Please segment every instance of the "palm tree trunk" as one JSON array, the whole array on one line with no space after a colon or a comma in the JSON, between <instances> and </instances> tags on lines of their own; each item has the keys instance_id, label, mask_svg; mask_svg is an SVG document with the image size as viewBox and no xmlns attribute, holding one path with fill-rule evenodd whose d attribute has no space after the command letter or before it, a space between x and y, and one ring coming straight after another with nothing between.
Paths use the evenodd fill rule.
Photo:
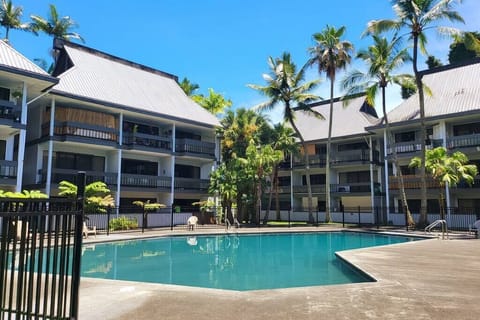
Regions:
<instances>
[{"instance_id":1,"label":"palm tree trunk","mask_svg":"<svg viewBox=\"0 0 480 320\"><path fill-rule=\"evenodd\" d=\"M273 196L274 182L274 178L275 174L273 173L272 173L270 181L271 181L270 186L268 204L266 209L266 213L263 220L263 224L266 225L268 221L270 210L271 205ZM277 167L278 166L274 166L274 173Z\"/></svg>"},{"instance_id":2,"label":"palm tree trunk","mask_svg":"<svg viewBox=\"0 0 480 320\"><path fill-rule=\"evenodd\" d=\"M403 209L406 214L406 222L408 226L414 226L415 223L409 209L406 195L405 190L403 176L401 169L398 162L395 140L391 132L390 126L386 110L385 86L382 86L382 106L383 114L385 122L387 134L387 139L386 144L389 138L390 139L392 148L393 156L393 162L398 175L400 187L400 192Z\"/></svg>"},{"instance_id":3,"label":"palm tree trunk","mask_svg":"<svg viewBox=\"0 0 480 320\"><path fill-rule=\"evenodd\" d=\"M330 107L329 120L328 135L326 155L326 186L325 190L326 202L326 211L325 222L327 223L331 222L331 216L330 212L331 208L331 203L330 192L331 194L330 185L330 169L331 147L332 126L333 122L333 106L334 84L334 75L330 79Z\"/></svg>"},{"instance_id":4,"label":"palm tree trunk","mask_svg":"<svg viewBox=\"0 0 480 320\"><path fill-rule=\"evenodd\" d=\"M276 219L277 221L281 220L280 211L280 203L278 185L279 187L278 171L278 167L276 167L275 170L275 175L274 179L275 183L274 182L275 188L275 203L276 215Z\"/></svg>"},{"instance_id":5,"label":"palm tree trunk","mask_svg":"<svg viewBox=\"0 0 480 320\"><path fill-rule=\"evenodd\" d=\"M307 186L308 198L309 223L314 223L314 220L312 208L313 207L312 202L312 194L310 176L309 156L308 153L307 146L301 134L292 119L289 119L289 121L297 135L301 141L302 146L304 150L305 172Z\"/></svg>"},{"instance_id":6,"label":"palm tree trunk","mask_svg":"<svg viewBox=\"0 0 480 320\"><path fill-rule=\"evenodd\" d=\"M418 35L414 33L413 38L414 47L413 45L413 68L417 87L419 96L420 121L421 123L420 135L421 143L421 153L420 157L421 161L420 172L420 180L421 186L420 193L421 199L420 218L418 223L420 227L424 227L428 224L427 213L427 197L426 174L425 164L426 150L426 133L424 97L424 93L421 76L418 70L417 64L418 58Z\"/></svg>"}]
</instances>

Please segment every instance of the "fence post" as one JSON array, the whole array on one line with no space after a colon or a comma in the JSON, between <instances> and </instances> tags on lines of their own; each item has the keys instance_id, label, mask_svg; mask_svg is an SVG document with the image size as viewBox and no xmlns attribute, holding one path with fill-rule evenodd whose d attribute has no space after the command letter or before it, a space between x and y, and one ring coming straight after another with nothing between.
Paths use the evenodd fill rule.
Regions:
<instances>
[{"instance_id":1,"label":"fence post","mask_svg":"<svg viewBox=\"0 0 480 320\"><path fill-rule=\"evenodd\" d=\"M77 174L77 203L80 214L77 214L77 220L75 234L75 239L74 254L72 276L72 293L73 291L71 306L71 315L73 319L77 319L78 317L79 296L80 280L81 258L83 235L84 208L86 176L86 172L80 170Z\"/></svg>"},{"instance_id":2,"label":"fence post","mask_svg":"<svg viewBox=\"0 0 480 320\"><path fill-rule=\"evenodd\" d=\"M144 205L142 212L143 210L142 215L142 233L144 233L145 226L146 220L146 212L145 207Z\"/></svg>"},{"instance_id":3,"label":"fence post","mask_svg":"<svg viewBox=\"0 0 480 320\"><path fill-rule=\"evenodd\" d=\"M110 230L109 225L111 213L112 208L110 206L107 210L107 227L106 225L107 231L107 236L109 236L109 234Z\"/></svg>"},{"instance_id":4,"label":"fence post","mask_svg":"<svg viewBox=\"0 0 480 320\"><path fill-rule=\"evenodd\" d=\"M317 205L316 216L316 225L318 228L319 224L319 209Z\"/></svg>"},{"instance_id":5,"label":"fence post","mask_svg":"<svg viewBox=\"0 0 480 320\"><path fill-rule=\"evenodd\" d=\"M291 216L290 216L292 208L291 207L288 211L288 223L289 229L291 225L290 226L291 220Z\"/></svg>"},{"instance_id":6,"label":"fence post","mask_svg":"<svg viewBox=\"0 0 480 320\"><path fill-rule=\"evenodd\" d=\"M358 222L359 228L361 225L361 221L360 210L360 206L358 206Z\"/></svg>"},{"instance_id":7,"label":"fence post","mask_svg":"<svg viewBox=\"0 0 480 320\"><path fill-rule=\"evenodd\" d=\"M342 226L344 229L345 225L345 208L342 204Z\"/></svg>"},{"instance_id":8,"label":"fence post","mask_svg":"<svg viewBox=\"0 0 480 320\"><path fill-rule=\"evenodd\" d=\"M174 215L174 211L175 209L172 203L171 210L171 217L170 226L170 230L173 231L173 227Z\"/></svg>"},{"instance_id":9,"label":"fence post","mask_svg":"<svg viewBox=\"0 0 480 320\"><path fill-rule=\"evenodd\" d=\"M376 225L377 223L377 229L379 229L379 222L380 224L379 220L379 216L378 207L374 207L375 213Z\"/></svg>"}]
</instances>

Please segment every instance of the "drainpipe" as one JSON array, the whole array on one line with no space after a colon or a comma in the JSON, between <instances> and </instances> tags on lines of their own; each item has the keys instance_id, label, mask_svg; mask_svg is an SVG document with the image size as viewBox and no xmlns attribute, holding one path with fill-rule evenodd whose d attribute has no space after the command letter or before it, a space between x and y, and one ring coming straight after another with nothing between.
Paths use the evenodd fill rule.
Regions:
<instances>
[{"instance_id":1,"label":"drainpipe","mask_svg":"<svg viewBox=\"0 0 480 320\"><path fill-rule=\"evenodd\" d=\"M372 215L376 214L375 213L375 208L374 210L375 205L374 192L374 186L373 167L373 145L372 138L370 135L368 143L369 145L369 155L370 163L369 167L370 173L370 177L371 201Z\"/></svg>"}]
</instances>

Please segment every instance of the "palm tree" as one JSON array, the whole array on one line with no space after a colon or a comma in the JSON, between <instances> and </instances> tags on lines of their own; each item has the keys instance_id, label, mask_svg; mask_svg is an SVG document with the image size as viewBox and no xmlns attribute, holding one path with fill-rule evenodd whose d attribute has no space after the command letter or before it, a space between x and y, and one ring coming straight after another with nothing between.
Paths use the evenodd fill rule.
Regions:
<instances>
[{"instance_id":1,"label":"palm tree","mask_svg":"<svg viewBox=\"0 0 480 320\"><path fill-rule=\"evenodd\" d=\"M32 31L30 23L22 23L21 19L23 12L23 8L18 6L16 7L13 5L11 0L5 1L7 0L2 0L0 11L0 25L5 28L5 37L4 41L9 43L9 33L11 29L14 29L26 31Z\"/></svg>"},{"instance_id":2,"label":"palm tree","mask_svg":"<svg viewBox=\"0 0 480 320\"><path fill-rule=\"evenodd\" d=\"M346 93L347 98L355 94L366 92L366 100L369 105L374 106L377 95L381 90L383 118L385 123L387 136L393 152L393 161L398 175L403 209L407 217L407 224L413 226L414 222L410 211L408 207L404 185L403 176L398 162L397 151L395 145L395 141L392 135L386 109L386 88L389 84L394 83L406 87L411 86L413 81L412 76L407 74L394 75L392 72L411 59L406 48L400 50L400 39L394 36L390 43L386 38L382 38L377 35L373 35L374 44L368 47L368 50L362 50L357 53L357 57L364 61L368 67L368 71L365 73L355 70L349 73L342 81L342 86Z\"/></svg>"},{"instance_id":3,"label":"palm tree","mask_svg":"<svg viewBox=\"0 0 480 320\"><path fill-rule=\"evenodd\" d=\"M337 28L327 25L322 32L312 35L316 45L308 49L311 56L308 62L309 65L317 65L319 73L325 72L328 79L330 79L330 105L328 137L327 143L326 158L326 222L331 222L330 210L331 210L330 187L330 163L333 110L334 86L337 70L344 69L350 63L353 46L350 42L341 40L346 30L344 26Z\"/></svg>"},{"instance_id":4,"label":"palm tree","mask_svg":"<svg viewBox=\"0 0 480 320\"><path fill-rule=\"evenodd\" d=\"M278 180L279 166L282 159L285 159L285 155L291 155L299 153L299 147L296 141L296 136L294 130L288 126L285 125L285 123L277 123L273 128L270 137L271 141L270 142L274 150L280 151L283 155L279 161L274 165L270 180L271 184L269 195L268 205L266 211L264 219L264 224L266 224L268 220L270 211L273 193L275 192L275 197L276 201L275 205L276 211L276 219L280 221L280 211L278 190L278 186L279 182Z\"/></svg>"},{"instance_id":5,"label":"palm tree","mask_svg":"<svg viewBox=\"0 0 480 320\"><path fill-rule=\"evenodd\" d=\"M222 94L215 92L212 88L208 88L209 95L205 97L201 95L196 95L192 96L192 99L205 109L211 113L214 114L222 113L224 110L232 105L232 101L230 99L226 99Z\"/></svg>"},{"instance_id":6,"label":"palm tree","mask_svg":"<svg viewBox=\"0 0 480 320\"><path fill-rule=\"evenodd\" d=\"M195 91L199 89L199 85L195 83L192 83L188 78L184 77L182 81L179 84L180 86L187 96L193 96Z\"/></svg>"},{"instance_id":7,"label":"palm tree","mask_svg":"<svg viewBox=\"0 0 480 320\"><path fill-rule=\"evenodd\" d=\"M104 182L100 181L95 181L85 186L85 213L95 213L99 212L104 213L106 212L106 208L114 206L114 200L111 194L110 190ZM71 182L63 180L59 184L59 196L64 196L68 198L76 199L77 197L78 186Z\"/></svg>"},{"instance_id":8,"label":"palm tree","mask_svg":"<svg viewBox=\"0 0 480 320\"><path fill-rule=\"evenodd\" d=\"M420 132L421 146L421 154L422 164L420 168L421 190L421 211L419 225L422 227L428 223L427 218L427 197L426 174L425 164L426 144L426 131L424 101L424 90L422 82L421 75L418 70L418 48L426 54L425 46L427 42L425 31L430 28L432 24L445 19L454 22L463 22L463 19L458 12L451 10L455 0L393 0L393 8L397 16L394 20L390 19L376 20L370 21L367 26L366 34L378 33L392 30L408 29L409 38L413 43L413 69L418 92L421 128ZM438 27L438 32L454 34L459 32L456 29L443 27Z\"/></svg>"},{"instance_id":9,"label":"palm tree","mask_svg":"<svg viewBox=\"0 0 480 320\"><path fill-rule=\"evenodd\" d=\"M315 88L318 84L319 80L310 81L304 83L305 68L301 68L297 73L297 67L291 59L290 53L284 52L281 58L274 59L269 57L268 62L270 69L270 74L264 74L263 77L268 84L264 86L249 84L248 86L258 91L271 99L255 107L258 111L271 110L279 103L283 103L283 117L284 121L289 123L300 140L303 147L303 151L305 164L305 170L308 193L308 202L309 220L312 224L314 220L313 215L312 193L310 179L310 175L309 158L306 143L295 123L295 107L300 107L305 111L317 116L319 115L309 108L307 104L320 98L309 92Z\"/></svg>"},{"instance_id":10,"label":"palm tree","mask_svg":"<svg viewBox=\"0 0 480 320\"><path fill-rule=\"evenodd\" d=\"M75 39L85 42L83 38L77 33L70 30L78 26L69 16L65 16L60 18L55 5L51 4L49 6L50 10L48 19L43 18L40 16L35 15L31 15L31 19L33 20L32 25L33 30L43 32L48 35L68 41Z\"/></svg>"},{"instance_id":11,"label":"palm tree","mask_svg":"<svg viewBox=\"0 0 480 320\"><path fill-rule=\"evenodd\" d=\"M461 152L458 151L453 153L452 155L448 155L446 147L439 147L427 151L425 157L425 167L427 171L433 178L439 182L440 188L440 196L439 200L441 219L445 219L445 211L444 213L445 186L456 186L461 181L465 181L470 185L474 182L474 177L478 174L478 170L475 164L468 165L469 160L467 156ZM418 168L422 166L422 159L419 157L414 157L410 163L410 167Z\"/></svg>"}]
</instances>

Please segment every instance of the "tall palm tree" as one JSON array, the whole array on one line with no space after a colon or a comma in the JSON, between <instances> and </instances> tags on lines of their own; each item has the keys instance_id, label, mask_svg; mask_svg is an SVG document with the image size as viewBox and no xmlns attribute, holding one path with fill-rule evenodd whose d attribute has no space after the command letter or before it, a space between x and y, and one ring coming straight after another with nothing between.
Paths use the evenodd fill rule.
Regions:
<instances>
[{"instance_id":1,"label":"tall palm tree","mask_svg":"<svg viewBox=\"0 0 480 320\"><path fill-rule=\"evenodd\" d=\"M394 36L390 43L386 38L382 38L377 35L373 35L373 45L369 46L367 50L361 50L357 53L357 57L364 61L369 69L366 73L355 70L349 73L342 81L342 86L346 93L346 97L356 94L366 92L366 99L369 105L375 106L375 99L380 89L382 100L382 107L383 117L386 129L387 139L392 147L393 157L393 162L399 178L400 191L403 209L407 216L407 221L408 225L414 225L414 221L408 206L404 185L403 176L399 164L395 145L395 141L392 135L386 109L386 88L389 84L394 83L406 87L411 87L413 83L413 76L406 74L401 74L397 75L393 74L394 70L400 67L406 62L411 60L407 48L400 49L400 39Z\"/></svg>"},{"instance_id":2,"label":"tall palm tree","mask_svg":"<svg viewBox=\"0 0 480 320\"><path fill-rule=\"evenodd\" d=\"M427 193L425 164L426 144L426 131L424 101L424 89L422 83L421 75L418 69L418 54L419 48L423 53L427 53L425 47L427 40L425 31L433 27L432 24L442 20L448 20L454 22L464 22L458 12L452 10L453 5L457 0L393 0L393 8L397 16L396 19L392 19L374 20L369 22L365 34L377 33L394 30L407 29L409 35L409 39L413 42L413 69L418 92L421 128L420 132L421 146L421 165L420 169L421 189L421 212L418 224L422 227L428 223L427 218ZM442 27L437 27L437 30L442 33L454 34L458 33L457 29Z\"/></svg>"},{"instance_id":3,"label":"tall palm tree","mask_svg":"<svg viewBox=\"0 0 480 320\"><path fill-rule=\"evenodd\" d=\"M269 195L268 204L264 218L264 225L268 222L269 215L274 191L276 201L275 205L276 211L276 219L280 221L280 211L278 190L278 186L279 182L278 179L279 167L281 160L285 158L285 155L290 155L297 154L299 150L298 144L296 141L296 136L294 130L288 126L284 125L286 124L281 122L274 125L271 132L270 137L270 143L273 149L281 152L282 156L277 163L274 164L271 176L270 178L271 184Z\"/></svg>"},{"instance_id":4,"label":"tall palm tree","mask_svg":"<svg viewBox=\"0 0 480 320\"><path fill-rule=\"evenodd\" d=\"M224 110L232 105L232 101L230 99L226 99L222 94L215 92L212 88L208 88L209 96L197 95L192 96L192 99L209 112L213 114L218 114L223 112Z\"/></svg>"},{"instance_id":5,"label":"tall palm tree","mask_svg":"<svg viewBox=\"0 0 480 320\"><path fill-rule=\"evenodd\" d=\"M9 42L9 33L11 29L14 29L26 31L32 31L30 23L22 23L21 18L23 14L23 8L19 6L15 7L11 0L2 0L0 8L0 25L5 28L5 37L4 41Z\"/></svg>"},{"instance_id":6,"label":"tall palm tree","mask_svg":"<svg viewBox=\"0 0 480 320\"><path fill-rule=\"evenodd\" d=\"M313 213L312 193L310 179L310 174L309 157L306 143L295 123L295 107L300 107L306 112L316 116L320 116L306 105L320 98L310 92L318 85L319 80L304 82L305 72L304 67L297 71L297 68L288 52L284 52L280 58L273 59L269 57L268 62L270 70L270 74L264 74L263 77L268 84L264 86L249 84L248 86L258 91L270 99L269 100L255 107L258 111L271 110L280 103L283 103L283 119L290 124L302 144L305 164L305 170L308 193L308 201L309 221L314 222Z\"/></svg>"},{"instance_id":7,"label":"tall palm tree","mask_svg":"<svg viewBox=\"0 0 480 320\"><path fill-rule=\"evenodd\" d=\"M77 24L68 16L60 17L54 4L49 5L50 10L48 20L42 17L37 15L31 15L32 22L32 26L33 30L43 32L48 35L68 41L75 39L85 42L81 35L75 32L71 31L71 29L77 27Z\"/></svg>"},{"instance_id":8,"label":"tall palm tree","mask_svg":"<svg viewBox=\"0 0 480 320\"><path fill-rule=\"evenodd\" d=\"M331 208L330 187L330 171L331 143L333 116L334 85L336 77L337 71L341 69L345 69L351 60L351 55L353 51L353 46L350 42L341 40L346 30L344 26L337 29L335 27L327 25L322 32L313 34L313 38L315 45L308 50L311 56L308 62L309 65L317 65L319 73L325 72L326 76L330 81L330 108L327 147L326 154L326 222L331 222L331 217L330 212Z\"/></svg>"}]
</instances>

